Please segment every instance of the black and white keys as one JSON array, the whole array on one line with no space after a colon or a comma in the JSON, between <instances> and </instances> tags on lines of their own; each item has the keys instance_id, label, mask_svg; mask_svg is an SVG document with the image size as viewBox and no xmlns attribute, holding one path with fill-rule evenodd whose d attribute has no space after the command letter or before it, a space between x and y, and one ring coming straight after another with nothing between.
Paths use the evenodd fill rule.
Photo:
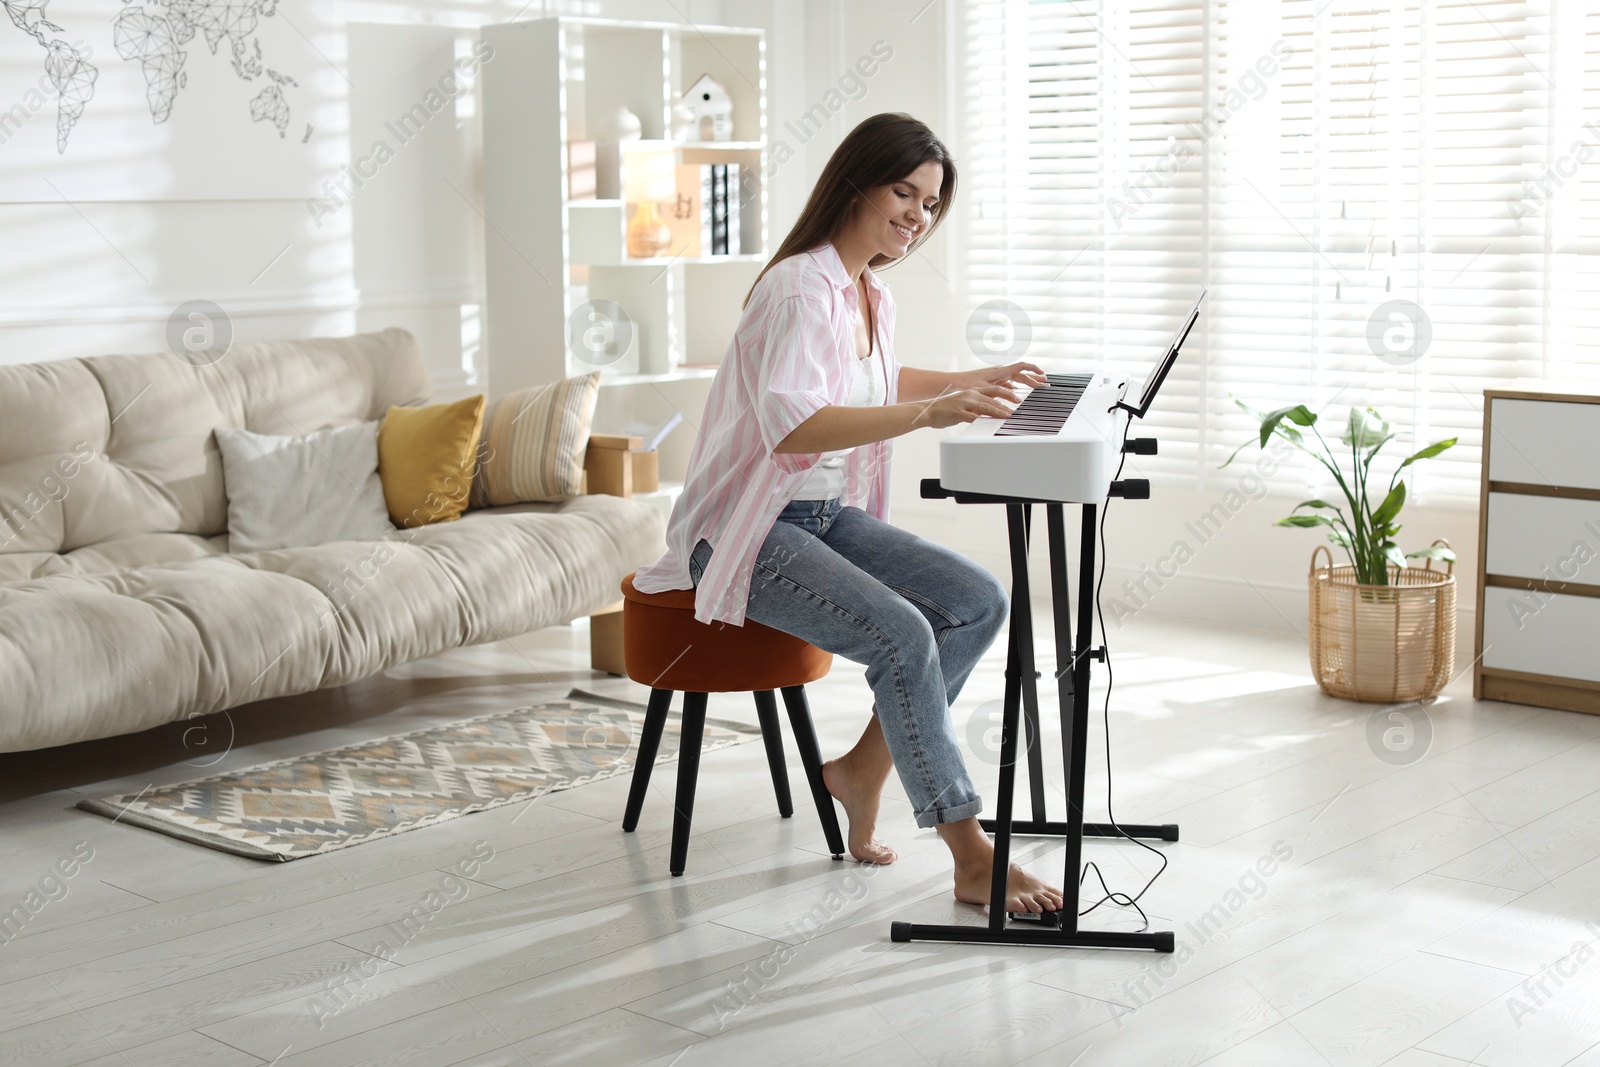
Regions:
<instances>
[{"instance_id":1,"label":"black and white keys","mask_svg":"<svg viewBox=\"0 0 1600 1067\"><path fill-rule=\"evenodd\" d=\"M1033 389L994 432L994 436L1052 436L1057 434L1075 409L1094 376L1090 374L1052 374L1046 376L1048 384Z\"/></svg>"}]
</instances>

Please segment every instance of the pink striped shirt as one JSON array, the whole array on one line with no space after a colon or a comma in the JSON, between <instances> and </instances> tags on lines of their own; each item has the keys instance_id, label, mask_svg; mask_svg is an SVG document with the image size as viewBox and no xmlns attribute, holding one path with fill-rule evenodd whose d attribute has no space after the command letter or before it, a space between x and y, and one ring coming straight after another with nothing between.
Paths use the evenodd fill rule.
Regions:
<instances>
[{"instance_id":1,"label":"pink striped shirt","mask_svg":"<svg viewBox=\"0 0 1600 1067\"><path fill-rule=\"evenodd\" d=\"M822 453L775 453L774 447L822 406L847 403L858 316L858 292L832 243L781 261L765 273L752 295L713 381L688 467L684 490L674 506L666 534L668 550L659 561L636 572L635 586L644 593L693 587L687 562L702 537L715 549L695 596L695 617L706 624L715 620L742 626L756 556L778 513L801 487ZM841 504L858 506L881 521L888 518L888 468L893 445L887 440L856 447L847 458ZM867 285L874 313L875 339L886 375L886 404L896 404L900 366L892 350L896 306L887 288L867 269Z\"/></svg>"}]
</instances>

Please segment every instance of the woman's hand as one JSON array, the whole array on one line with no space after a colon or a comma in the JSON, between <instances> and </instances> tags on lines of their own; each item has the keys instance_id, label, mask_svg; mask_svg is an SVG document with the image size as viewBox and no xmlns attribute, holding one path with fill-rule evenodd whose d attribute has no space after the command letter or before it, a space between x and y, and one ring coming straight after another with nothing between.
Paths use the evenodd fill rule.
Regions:
<instances>
[{"instance_id":1,"label":"woman's hand","mask_svg":"<svg viewBox=\"0 0 1600 1067\"><path fill-rule=\"evenodd\" d=\"M859 407L828 405L817 410L774 446L773 453L817 453L889 439L921 427L943 428L985 417L1006 419L1020 400L1020 390L1046 384L1044 372L1032 363L1016 363L1001 367L989 367L967 372L936 372L901 366L897 404Z\"/></svg>"},{"instance_id":2,"label":"woman's hand","mask_svg":"<svg viewBox=\"0 0 1600 1067\"><path fill-rule=\"evenodd\" d=\"M992 385L1033 388L1048 384L1045 372L1037 365L1025 362L1018 362L1009 365L983 368L956 375L958 384L961 388L980 388Z\"/></svg>"},{"instance_id":3,"label":"woman's hand","mask_svg":"<svg viewBox=\"0 0 1600 1067\"><path fill-rule=\"evenodd\" d=\"M919 427L944 428L960 423L969 423L980 417L1006 418L1013 409L1002 402L1002 398L1015 403L1015 394L1007 385L991 384L951 392L922 403L914 425Z\"/></svg>"}]
</instances>

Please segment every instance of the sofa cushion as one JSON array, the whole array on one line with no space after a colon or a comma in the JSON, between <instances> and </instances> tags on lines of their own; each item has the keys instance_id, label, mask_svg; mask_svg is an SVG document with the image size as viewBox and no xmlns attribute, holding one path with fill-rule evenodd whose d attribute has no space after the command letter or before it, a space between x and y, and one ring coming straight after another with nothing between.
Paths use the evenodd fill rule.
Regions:
<instances>
[{"instance_id":1,"label":"sofa cushion","mask_svg":"<svg viewBox=\"0 0 1600 1067\"><path fill-rule=\"evenodd\" d=\"M266 698L346 684L388 667L463 645L497 640L585 615L615 600L621 576L659 556L664 547L662 516L648 504L606 496L582 496L561 504L471 511L460 521L395 531L381 539L151 564L118 573L60 574L0 585L0 751L16 751L132 732Z\"/></svg>"},{"instance_id":2,"label":"sofa cushion","mask_svg":"<svg viewBox=\"0 0 1600 1067\"><path fill-rule=\"evenodd\" d=\"M146 534L185 534L207 539L226 532L227 500L213 429L224 427L274 434L297 434L380 419L391 405L424 404L432 388L414 338L402 329L350 337L235 345L221 361L200 367L170 354L115 356L0 366L0 558L6 571L46 572L50 564L28 562L20 567L6 557L72 553L85 547ZM62 474L61 463L75 461L71 477Z\"/></svg>"},{"instance_id":3,"label":"sofa cushion","mask_svg":"<svg viewBox=\"0 0 1600 1067\"><path fill-rule=\"evenodd\" d=\"M228 502L229 551L237 553L317 545L329 542L383 537L392 531L378 470L378 421L308 433L303 437L261 434L219 426L215 433L223 463Z\"/></svg>"},{"instance_id":4,"label":"sofa cushion","mask_svg":"<svg viewBox=\"0 0 1600 1067\"><path fill-rule=\"evenodd\" d=\"M509 394L495 403L487 416L477 472L472 487L473 506L501 506L524 502L569 500L583 491L584 461L598 395L600 372L594 372Z\"/></svg>"},{"instance_id":5,"label":"sofa cushion","mask_svg":"<svg viewBox=\"0 0 1600 1067\"><path fill-rule=\"evenodd\" d=\"M143 533L104 541L66 553L42 552L0 553L0 584L62 574L88 575L115 572L141 566L182 562L207 556L228 554L228 536L223 534L207 538L189 534Z\"/></svg>"},{"instance_id":6,"label":"sofa cushion","mask_svg":"<svg viewBox=\"0 0 1600 1067\"><path fill-rule=\"evenodd\" d=\"M391 407L383 420L378 434L379 472L391 520L395 526L411 527L458 519L468 503L482 429L485 397L481 394L448 404L431 405L423 408Z\"/></svg>"}]
</instances>

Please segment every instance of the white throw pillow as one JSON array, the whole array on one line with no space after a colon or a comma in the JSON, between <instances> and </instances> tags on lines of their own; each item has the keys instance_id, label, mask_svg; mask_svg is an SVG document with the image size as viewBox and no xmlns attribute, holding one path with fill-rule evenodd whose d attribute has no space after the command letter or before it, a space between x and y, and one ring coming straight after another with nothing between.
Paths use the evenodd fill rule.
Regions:
<instances>
[{"instance_id":1,"label":"white throw pillow","mask_svg":"<svg viewBox=\"0 0 1600 1067\"><path fill-rule=\"evenodd\" d=\"M232 554L308 546L336 541L378 539L393 532L378 471L377 437L379 421L323 430L300 437L269 435L222 427L214 430L222 460L228 504L229 549Z\"/></svg>"}]
</instances>

